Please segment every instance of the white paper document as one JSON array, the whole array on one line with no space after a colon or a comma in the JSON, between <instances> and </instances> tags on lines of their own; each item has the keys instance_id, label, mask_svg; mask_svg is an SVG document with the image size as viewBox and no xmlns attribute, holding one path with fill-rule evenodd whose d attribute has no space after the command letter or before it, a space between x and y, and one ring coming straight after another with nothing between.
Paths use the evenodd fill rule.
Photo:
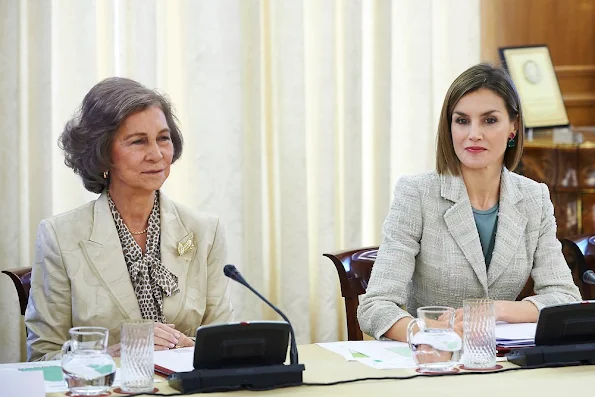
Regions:
<instances>
[{"instance_id":1,"label":"white paper document","mask_svg":"<svg viewBox=\"0 0 595 397\"><path fill-rule=\"evenodd\" d=\"M154 363L159 373L163 370L170 371L166 373L177 372L185 372L194 370L193 362L194 360L194 347L188 347L186 348L174 349L159 351L155 351L154 358Z\"/></svg>"},{"instance_id":2,"label":"white paper document","mask_svg":"<svg viewBox=\"0 0 595 397\"><path fill-rule=\"evenodd\" d=\"M356 361L377 369L415 368L416 366L412 356L411 351L407 343L394 341L346 341L344 342L318 343L317 345L342 356L348 361ZM536 325L535 323L524 323L518 324L498 323L496 326L496 343L501 346L510 347L521 347L535 344L534 340ZM506 357L498 357L496 361L506 361Z\"/></svg>"},{"instance_id":3,"label":"white paper document","mask_svg":"<svg viewBox=\"0 0 595 397\"><path fill-rule=\"evenodd\" d=\"M317 343L317 345L341 355L348 361L356 361L378 369L415 368L416 365L412 357L411 351L407 343L392 341L349 341L347 342Z\"/></svg>"},{"instance_id":4,"label":"white paper document","mask_svg":"<svg viewBox=\"0 0 595 397\"><path fill-rule=\"evenodd\" d=\"M23 373L32 372L41 373L45 389L45 393L65 392L68 391L68 385L64 379L60 360L55 360L51 361L14 363L6 364L0 364L0 374L9 373ZM117 368L115 379L112 388L121 386L120 370L121 369ZM24 393L19 396L29 396L29 394ZM156 383L161 382L161 379L155 379Z\"/></svg>"},{"instance_id":5,"label":"white paper document","mask_svg":"<svg viewBox=\"0 0 595 397\"><path fill-rule=\"evenodd\" d=\"M366 365L376 369L395 369L416 368L411 351L407 343L392 341L347 341L345 342L317 343L317 345L342 356L348 361L355 361ZM506 357L496 357L498 362L506 361Z\"/></svg>"}]
</instances>

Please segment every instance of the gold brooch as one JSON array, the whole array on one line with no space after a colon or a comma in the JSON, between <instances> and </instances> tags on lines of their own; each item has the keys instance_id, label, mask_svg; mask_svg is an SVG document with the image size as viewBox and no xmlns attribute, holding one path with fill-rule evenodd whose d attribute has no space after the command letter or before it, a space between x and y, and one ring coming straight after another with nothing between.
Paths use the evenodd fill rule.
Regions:
<instances>
[{"instance_id":1,"label":"gold brooch","mask_svg":"<svg viewBox=\"0 0 595 397\"><path fill-rule=\"evenodd\" d=\"M191 232L181 240L178 243L178 247L177 247L179 255L181 256L190 251L194 249L195 245L194 244L194 234Z\"/></svg>"}]
</instances>

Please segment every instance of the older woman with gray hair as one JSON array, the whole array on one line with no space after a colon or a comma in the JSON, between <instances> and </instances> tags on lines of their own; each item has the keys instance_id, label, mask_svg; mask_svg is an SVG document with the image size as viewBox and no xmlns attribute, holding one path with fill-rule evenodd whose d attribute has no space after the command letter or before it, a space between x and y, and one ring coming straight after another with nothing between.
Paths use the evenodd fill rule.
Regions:
<instances>
[{"instance_id":1,"label":"older woman with gray hair","mask_svg":"<svg viewBox=\"0 0 595 397\"><path fill-rule=\"evenodd\" d=\"M71 211L42 221L38 229L30 297L25 318L28 334L28 360L53 359L58 355L71 327L84 326L102 326L110 330L110 354L119 355L120 324L127 319L148 319L154 321L155 350L194 345L191 337L199 325L231 321L232 312L226 280L222 270L225 263L226 249L223 229L217 217L191 211L168 199L160 190L170 172L170 167L182 154L183 139L168 99L132 80L124 78L108 78L95 85L84 98L79 113L66 124L59 143L65 154L65 164L81 177L86 190L100 194L98 199Z\"/></svg>"}]
</instances>

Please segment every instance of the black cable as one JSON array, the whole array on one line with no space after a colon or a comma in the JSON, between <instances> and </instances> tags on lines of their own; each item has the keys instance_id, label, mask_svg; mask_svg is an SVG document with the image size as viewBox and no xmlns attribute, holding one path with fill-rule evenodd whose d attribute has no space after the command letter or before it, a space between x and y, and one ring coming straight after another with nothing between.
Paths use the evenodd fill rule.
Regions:
<instances>
[{"instance_id":1,"label":"black cable","mask_svg":"<svg viewBox=\"0 0 595 397\"><path fill-rule=\"evenodd\" d=\"M549 368L569 367L595 364L573 363L551 363L533 366L517 367L475 372L471 370L468 372L457 372L435 373L428 374L418 373L412 375L402 376L368 377L343 380L330 382L309 382L275 385L270 387L256 388L241 385L232 388L228 387L217 387L190 392L175 394L173 395L189 395L199 393L205 393L242 390L253 391L266 391L284 388L302 386L316 386L323 387L367 381L396 380L408 380L420 377L426 377L430 378L434 377L455 376L482 375L489 375L522 370L531 370ZM141 393L129 395L130 397L151 396L172 396L171 394L153 393Z\"/></svg>"}]
</instances>

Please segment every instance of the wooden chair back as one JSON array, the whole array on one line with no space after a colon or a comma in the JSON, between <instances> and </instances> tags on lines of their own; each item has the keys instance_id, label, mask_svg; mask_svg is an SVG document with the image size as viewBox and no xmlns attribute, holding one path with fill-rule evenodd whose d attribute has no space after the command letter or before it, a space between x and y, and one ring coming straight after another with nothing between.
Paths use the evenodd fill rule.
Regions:
<instances>
[{"instance_id":1,"label":"wooden chair back","mask_svg":"<svg viewBox=\"0 0 595 397\"><path fill-rule=\"evenodd\" d=\"M368 247L323 254L333 262L338 273L342 295L345 301L346 317L348 336L348 340L352 341L363 340L363 335L357 320L357 309L359 305L359 295L365 294L378 250L377 246L375 247Z\"/></svg>"},{"instance_id":2,"label":"wooden chair back","mask_svg":"<svg viewBox=\"0 0 595 397\"><path fill-rule=\"evenodd\" d=\"M575 283L579 288L582 296L584 300L591 300L595 299L595 285L586 283L582 279L585 272L590 270L595 272L595 235L589 234L584 234L562 239L563 252L569 266L573 271L573 276Z\"/></svg>"},{"instance_id":3,"label":"wooden chair back","mask_svg":"<svg viewBox=\"0 0 595 397\"><path fill-rule=\"evenodd\" d=\"M31 275L32 267L23 267L11 269L1 271L10 277L14 284L18 295L19 302L21 314L25 316L25 313L28 301L30 288L31 284Z\"/></svg>"}]
</instances>

